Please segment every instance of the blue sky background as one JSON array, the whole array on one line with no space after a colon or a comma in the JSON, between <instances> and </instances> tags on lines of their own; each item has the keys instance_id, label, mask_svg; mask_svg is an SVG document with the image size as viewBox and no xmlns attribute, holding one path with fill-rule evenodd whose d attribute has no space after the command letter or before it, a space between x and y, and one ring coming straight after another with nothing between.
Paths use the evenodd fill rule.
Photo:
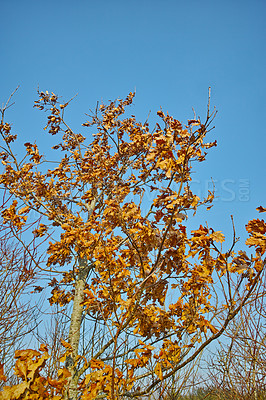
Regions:
<instances>
[{"instance_id":1,"label":"blue sky background","mask_svg":"<svg viewBox=\"0 0 266 400\"><path fill-rule=\"evenodd\" d=\"M234 215L238 236L246 237L244 226L250 219L263 216L256 211L258 205L266 206L265 171L265 78L266 64L265 49L266 27L266 2L262 0L187 1L171 0L125 0L101 1L79 0L13 1L1 1L1 81L0 103L4 102L17 85L21 87L15 97L16 104L8 112L7 119L14 124L13 132L21 135L23 142L36 140L42 149L48 148L52 139L42 129L45 120L43 114L32 108L36 95L36 88L52 91L67 100L78 92L78 96L67 110L68 120L77 131L86 119L85 113L94 108L97 101L126 97L129 92L136 90L135 106L131 111L143 122L151 110L150 122L154 121L157 110L161 107L183 122L193 116L192 107L204 120L206 113L208 86L212 88L212 104L219 110L215 122L216 129L210 133L210 139L217 139L219 147L211 149L206 161L196 170L194 188L201 196L205 193L211 177L215 181L218 198L214 206L207 214L202 210L194 220L195 224L208 222L216 230L221 230L231 238L230 214Z\"/></svg>"}]
</instances>

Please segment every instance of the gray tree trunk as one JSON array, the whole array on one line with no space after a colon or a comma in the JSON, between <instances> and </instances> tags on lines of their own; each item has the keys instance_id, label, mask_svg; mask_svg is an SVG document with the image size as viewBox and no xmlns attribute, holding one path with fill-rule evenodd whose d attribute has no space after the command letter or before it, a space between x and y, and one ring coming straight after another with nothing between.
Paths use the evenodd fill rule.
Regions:
<instances>
[{"instance_id":1,"label":"gray tree trunk","mask_svg":"<svg viewBox=\"0 0 266 400\"><path fill-rule=\"evenodd\" d=\"M84 292L86 281L90 267L91 266L86 257L82 257L84 258L79 258L79 271L77 279L75 285L75 291L69 331L68 342L72 347L72 351L71 355L67 357L66 363L66 367L72 375L69 378L68 384L68 388L65 394L65 400L77 400L78 396L77 388L79 377L75 365L76 358L78 354L81 326L82 320L83 308L81 304L84 300Z\"/></svg>"}]
</instances>

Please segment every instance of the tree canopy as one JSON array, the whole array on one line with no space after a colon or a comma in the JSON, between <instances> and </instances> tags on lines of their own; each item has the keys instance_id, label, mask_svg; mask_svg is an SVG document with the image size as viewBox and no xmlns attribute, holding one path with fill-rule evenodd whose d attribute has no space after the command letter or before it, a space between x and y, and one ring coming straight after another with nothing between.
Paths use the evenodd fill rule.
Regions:
<instances>
[{"instance_id":1,"label":"tree canopy","mask_svg":"<svg viewBox=\"0 0 266 400\"><path fill-rule=\"evenodd\" d=\"M39 91L34 107L47 113L46 133L58 137L58 143L53 148L55 156L52 161L48 160L36 143L24 143L25 153L17 157L13 145L22 139L12 133L11 125L4 120L8 104L2 108L1 134L3 141L1 155L3 170L0 176L1 187L12 196L4 206L1 217L35 266L36 279L43 274L49 276L50 306L58 305L57 312L69 315L68 338L57 337L63 349L55 377L45 373L45 365L51 354L49 343L40 343L40 349L22 349L16 352L15 374L22 380L18 384L5 387L0 395L4 399L112 399L139 398L152 393L162 394L169 379L195 362L204 349L214 340L220 337L254 292L264 267L266 223L260 219L254 219L247 224L248 238L245 244L255 250L251 257L243 250L235 252L234 247L237 240L235 234L230 249L223 250L224 235L203 223L196 229L188 232L187 219L201 207L211 208L215 193L209 192L206 198L200 199L191 189L191 174L197 163L205 161L207 151L217 145L216 141L208 142L208 133L211 129L215 111L211 112L209 101L205 121L196 116L184 126L176 119L161 110L157 112L158 121L152 129L148 120L143 123L137 121L134 115L126 116L135 94L130 92L125 100L118 100L99 105L84 123L82 133L73 132L65 116L70 101L62 104L54 93ZM46 252L45 265L36 258L36 248L40 245ZM41 279L35 292L43 290ZM32 235L29 240L29 226Z\"/></svg>"}]
</instances>

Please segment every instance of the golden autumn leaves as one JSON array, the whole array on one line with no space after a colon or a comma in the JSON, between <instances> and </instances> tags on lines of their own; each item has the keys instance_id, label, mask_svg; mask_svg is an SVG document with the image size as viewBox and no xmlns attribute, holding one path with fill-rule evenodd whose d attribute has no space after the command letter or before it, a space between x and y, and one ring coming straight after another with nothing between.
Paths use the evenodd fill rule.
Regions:
<instances>
[{"instance_id":1,"label":"golden autumn leaves","mask_svg":"<svg viewBox=\"0 0 266 400\"><path fill-rule=\"evenodd\" d=\"M58 370L58 379L45 378L41 376L41 372L45 367L46 362L49 358L47 346L41 344L39 351L31 349L25 350L19 350L15 352L15 357L16 361L14 369L15 375L20 378L22 382L16 385L4 387L4 391L0 393L0 400L15 399L28 399L35 400L33 399L46 400L50 399L53 400L58 400L62 398L67 380L66 378L70 375L67 369L64 367ZM4 381L4 376L0 377Z\"/></svg>"},{"instance_id":2,"label":"golden autumn leaves","mask_svg":"<svg viewBox=\"0 0 266 400\"><path fill-rule=\"evenodd\" d=\"M19 161L9 145L17 138L10 133L10 125L2 121L1 132L5 147L1 154L4 171L0 176L0 183L14 198L2 212L3 222L11 226L18 238L23 232L23 227L30 223L34 241L47 239L46 252L46 269L51 275L51 305L58 304L63 308L69 303L76 304L79 315L71 332L79 332L86 317L100 336L104 326L106 334L98 340L99 347L80 352L79 337L73 340L72 334L62 344L66 350L61 362L70 357L74 365L59 369L57 380L39 374L47 355L45 346L39 352L17 357L26 372L23 376L18 372L24 383L20 388L22 397L24 388L34 391L34 385L40 386L40 397L28 397L39 398L64 399L64 386L84 399L92 400L100 393L113 400L123 396L136 397L146 394L170 376L196 358L208 343L220 335L253 289L263 267L262 257L265 252L265 222L259 219L248 222L247 229L250 235L246 245L255 247L255 257L251 258L244 251L234 254L233 247L227 252L222 252L223 233L201 225L188 235L185 220L201 206L211 207L214 196L210 191L204 200L193 193L190 186L192 165L205 160L206 150L216 145L216 141L204 142L213 117L208 112L205 124L198 119L189 120L185 127L178 121L161 110L157 114L160 120L151 130L148 122L137 122L135 116L125 117L126 108L133 103L134 94L130 93L125 99L99 106L89 120L83 124L83 133L74 133L64 118L68 103L60 104L55 93L40 92L34 107L48 112L46 131L61 138L53 148L56 155L53 163L47 162L36 144L25 143L26 153ZM218 307L213 300L216 296L216 287L220 287L223 299ZM32 210L40 217L34 224L29 217ZM235 289L240 275L242 296ZM144 373L148 383L141 389L141 378ZM30 370L33 375L27 384L23 381ZM15 398L10 389L5 398ZM93 336L88 338L89 344L95 340ZM228 312L224 320L220 316ZM225 287L231 292L222 292ZM88 127L92 134L85 132Z\"/></svg>"}]
</instances>

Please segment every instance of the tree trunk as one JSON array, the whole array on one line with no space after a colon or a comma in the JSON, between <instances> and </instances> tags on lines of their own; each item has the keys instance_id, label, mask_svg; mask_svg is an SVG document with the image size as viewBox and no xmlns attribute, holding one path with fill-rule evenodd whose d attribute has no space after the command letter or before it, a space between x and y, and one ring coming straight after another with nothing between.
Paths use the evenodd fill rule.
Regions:
<instances>
[{"instance_id":1,"label":"tree trunk","mask_svg":"<svg viewBox=\"0 0 266 400\"><path fill-rule=\"evenodd\" d=\"M78 352L80 337L80 333L82 320L83 308L81 304L84 300L84 292L86 281L90 267L86 257L82 257L84 258L79 258L79 271L77 279L75 285L75 292L73 302L73 306L69 331L68 343L72 346L72 351L71 355L67 357L66 363L66 367L71 374L68 381L67 390L64 398L68 400L77 400L78 396L77 389L78 381L79 377L76 370L75 363Z\"/></svg>"}]
</instances>

